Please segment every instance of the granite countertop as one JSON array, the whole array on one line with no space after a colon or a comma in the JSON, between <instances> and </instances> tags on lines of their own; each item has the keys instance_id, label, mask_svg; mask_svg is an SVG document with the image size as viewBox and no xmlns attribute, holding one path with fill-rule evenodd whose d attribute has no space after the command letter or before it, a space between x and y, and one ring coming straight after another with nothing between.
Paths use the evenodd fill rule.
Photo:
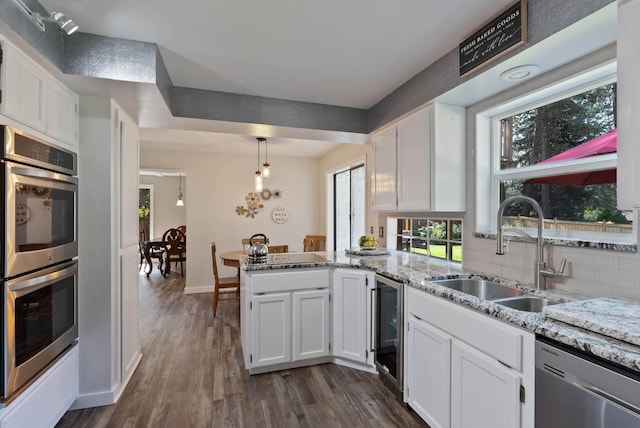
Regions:
<instances>
[{"instance_id":1,"label":"granite countertop","mask_svg":"<svg viewBox=\"0 0 640 428\"><path fill-rule=\"evenodd\" d=\"M599 333L609 333L606 329L596 332L569 324L563 321L577 322L557 316L561 321L547 316L543 313L535 313L519 311L457 291L431 283L430 281L453 278L478 277L498 282L520 289L526 293L539 296L566 303L569 313L576 304L571 302L588 301L586 297L552 290L535 290L531 284L521 284L517 282L462 269L460 265L423 256L393 250L389 250L389 254L366 256L341 252L289 253L289 257L283 259L284 254L269 255L266 263L252 264L241 258L241 269L247 271L256 271L316 267L342 267L373 270L380 274L483 313L528 330L538 335L544 336L587 353L636 371L640 372L640 346ZM617 323L628 323L630 328L637 324L637 320L627 317L618 317ZM554 313L568 313L560 309L566 305L553 305ZM590 313L589 318L593 325L594 314ZM589 325L576 323L584 328Z\"/></svg>"}]
</instances>

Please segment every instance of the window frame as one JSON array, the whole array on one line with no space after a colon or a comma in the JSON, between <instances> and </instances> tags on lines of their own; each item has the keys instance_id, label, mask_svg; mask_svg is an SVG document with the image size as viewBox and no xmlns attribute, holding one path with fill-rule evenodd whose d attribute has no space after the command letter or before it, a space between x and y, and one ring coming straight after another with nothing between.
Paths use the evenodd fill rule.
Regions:
<instances>
[{"instance_id":1,"label":"window frame","mask_svg":"<svg viewBox=\"0 0 640 428\"><path fill-rule=\"evenodd\" d=\"M497 213L500 202L500 181L516 179L524 179L583 171L609 169L617 166L617 153L582 159L500 170L500 121L507 117L578 94L603 85L617 82L617 60L610 59L585 70L554 80L546 79L547 84L531 85L526 93L520 92L500 101L493 102L475 113L474 118L476 134L475 139L476 195L475 202L475 231L477 235L495 234L497 226ZM568 236L562 236L557 230L543 229L543 236L547 238L590 241L612 241L628 243L635 242L634 234L629 234L597 233L592 232L582 233L576 230Z\"/></svg>"}]
</instances>

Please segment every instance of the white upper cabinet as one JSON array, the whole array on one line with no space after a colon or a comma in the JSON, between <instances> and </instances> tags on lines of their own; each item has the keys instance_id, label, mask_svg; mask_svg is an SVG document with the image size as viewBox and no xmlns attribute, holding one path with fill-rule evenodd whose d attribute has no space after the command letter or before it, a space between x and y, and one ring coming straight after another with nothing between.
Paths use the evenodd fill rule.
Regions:
<instances>
[{"instance_id":1,"label":"white upper cabinet","mask_svg":"<svg viewBox=\"0 0 640 428\"><path fill-rule=\"evenodd\" d=\"M373 182L373 209L379 211L415 212L436 211L465 211L465 166L466 162L464 122L465 114L464 108L440 103L432 103L403 119L395 125L380 132L372 137L374 162Z\"/></svg>"},{"instance_id":2,"label":"white upper cabinet","mask_svg":"<svg viewBox=\"0 0 640 428\"><path fill-rule=\"evenodd\" d=\"M78 148L78 96L72 91L54 78L33 60L5 40L2 44L3 56L2 68L0 73L1 79L2 95L0 105L0 113L32 129L47 135L55 139L67 148L77 152Z\"/></svg>"},{"instance_id":3,"label":"white upper cabinet","mask_svg":"<svg viewBox=\"0 0 640 428\"><path fill-rule=\"evenodd\" d=\"M2 101L0 105L2 113L38 131L45 132L46 128L46 123L44 111L46 103L46 88L47 74L45 70L15 47L5 42L3 46L2 81Z\"/></svg>"},{"instance_id":4,"label":"white upper cabinet","mask_svg":"<svg viewBox=\"0 0 640 428\"><path fill-rule=\"evenodd\" d=\"M46 113L46 133L52 137L57 139L65 143L72 149L77 152L78 144L78 95L56 80L50 77L48 80L48 93L47 91L48 107Z\"/></svg>"},{"instance_id":5,"label":"white upper cabinet","mask_svg":"<svg viewBox=\"0 0 640 428\"><path fill-rule=\"evenodd\" d=\"M640 145L637 141L640 130L640 121L636 118L640 112L640 82L637 77L637 71L640 66L640 46L637 42L640 38L640 28L637 24L640 19L640 0L620 0L618 4L618 11L617 74L618 80L617 103L618 117L617 198L618 208L622 210L629 210L640 207Z\"/></svg>"},{"instance_id":6,"label":"white upper cabinet","mask_svg":"<svg viewBox=\"0 0 640 428\"><path fill-rule=\"evenodd\" d=\"M381 211L395 211L397 203L396 186L396 126L385 130L373 137L373 158L374 164L372 180L373 204L373 209Z\"/></svg>"}]
</instances>

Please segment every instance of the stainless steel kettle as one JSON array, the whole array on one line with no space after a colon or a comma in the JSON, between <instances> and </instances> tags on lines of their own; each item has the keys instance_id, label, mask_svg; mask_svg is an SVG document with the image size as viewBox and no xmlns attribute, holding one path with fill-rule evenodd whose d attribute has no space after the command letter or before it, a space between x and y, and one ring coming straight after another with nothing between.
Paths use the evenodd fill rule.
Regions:
<instances>
[{"instance_id":1,"label":"stainless steel kettle","mask_svg":"<svg viewBox=\"0 0 640 428\"><path fill-rule=\"evenodd\" d=\"M248 257L250 262L261 262L266 261L268 253L268 245L269 241L265 234L255 234L250 237L249 242L250 246L248 250ZM262 237L262 240L256 239Z\"/></svg>"}]
</instances>

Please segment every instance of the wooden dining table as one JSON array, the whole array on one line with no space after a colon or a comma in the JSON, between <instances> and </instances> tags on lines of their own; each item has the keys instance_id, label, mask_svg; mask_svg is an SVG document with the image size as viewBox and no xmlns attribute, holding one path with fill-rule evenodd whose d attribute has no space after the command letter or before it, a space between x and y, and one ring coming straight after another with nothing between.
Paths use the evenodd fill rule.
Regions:
<instances>
[{"instance_id":1,"label":"wooden dining table","mask_svg":"<svg viewBox=\"0 0 640 428\"><path fill-rule=\"evenodd\" d=\"M236 250L234 251L225 252L220 254L220 257L224 265L227 266L234 267L238 269L237 275L240 276L240 263L239 258L248 254L245 250Z\"/></svg>"}]
</instances>

